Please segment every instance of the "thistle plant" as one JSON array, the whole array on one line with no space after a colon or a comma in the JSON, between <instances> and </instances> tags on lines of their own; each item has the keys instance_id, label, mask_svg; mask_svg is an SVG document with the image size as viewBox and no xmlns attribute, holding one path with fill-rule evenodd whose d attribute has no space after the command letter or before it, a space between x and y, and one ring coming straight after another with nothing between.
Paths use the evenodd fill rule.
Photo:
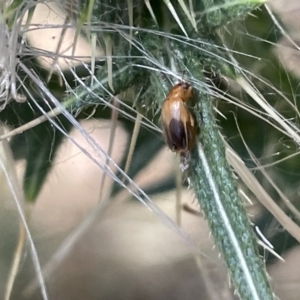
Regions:
<instances>
[{"instance_id":1,"label":"thistle plant","mask_svg":"<svg viewBox=\"0 0 300 300\"><path fill-rule=\"evenodd\" d=\"M7 133L2 130L3 156L1 165L20 215L19 249L15 254L5 293L5 299L10 299L16 279L16 274L27 236L29 241L37 279L33 279L22 292L29 299L38 286L43 299L52 299L46 287L54 271L72 248L88 230L109 204L119 198L124 190L141 202L166 226L175 232L198 255L197 243L155 204L149 196L175 188L173 174L167 180L142 189L133 181L138 173L147 166L158 152L165 147L161 133L160 114L161 104L171 87L180 81L185 81L193 87L193 102L188 108L195 118L197 125L196 142L187 159L188 168L183 172L184 184L188 186L198 201L199 209L206 219L215 244L228 271L233 292L241 299L276 299L266 268L267 257L262 257L259 244L271 252L273 257L280 258L272 246L260 233L258 225L265 224L267 214L273 215L273 229L280 224L288 238L300 241L299 228L295 220L299 217L298 208L287 197L294 197L289 186L298 183L297 175L286 178L274 169L271 176L266 168L287 161L284 172L296 172L292 151L296 154L299 141L298 124L297 79L281 63L273 49L281 34L287 34L267 4L255 0L165 1L80 1L59 6L66 16L57 44L56 53L47 53L34 48L27 39L28 33L38 27L31 22L36 10L37 3L32 1L14 1L1 7L1 47L3 55L0 60L1 74L1 121L11 129ZM72 143L113 181L110 191L103 189L105 179L101 182L100 201L90 214L63 240L47 264L42 267L31 235L29 203L34 206L48 176L59 148L66 139ZM91 116L96 119L110 119L113 114L115 118L111 130L111 148L107 151L101 148L78 121ZM114 134L117 121L131 134L135 132L126 148L127 155L118 164L112 160L111 153L114 143ZM10 148L15 160L25 159L26 163L21 192L15 175ZM89 59L76 57L75 52L80 37L84 37L92 49ZM69 27L75 31L70 57L63 53L61 44ZM260 208L260 214L250 219L244 199L246 193ZM69 134L75 128L92 149L86 149ZM40 58L50 58L50 66L45 73ZM274 244L283 237L281 232L273 235ZM61 65L61 59L69 67L64 70ZM275 161L276 152L281 158Z\"/></svg>"}]
</instances>

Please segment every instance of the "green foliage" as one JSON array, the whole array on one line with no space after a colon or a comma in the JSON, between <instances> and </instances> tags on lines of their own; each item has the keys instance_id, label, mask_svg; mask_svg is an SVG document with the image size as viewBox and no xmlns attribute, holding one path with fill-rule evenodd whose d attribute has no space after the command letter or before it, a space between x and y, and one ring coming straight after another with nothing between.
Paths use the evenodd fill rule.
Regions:
<instances>
[{"instance_id":1,"label":"green foliage","mask_svg":"<svg viewBox=\"0 0 300 300\"><path fill-rule=\"evenodd\" d=\"M238 193L236 183L229 165L226 159L224 143L219 133L212 107L211 98L201 92L198 96L199 101L196 107L201 114L196 114L198 122L201 122L201 127L200 142L203 150L195 149L192 154L191 178L193 187L201 208L207 218L213 236L223 256L230 274L233 285L241 299L273 299L273 297L264 268L264 264L258 254L256 237L255 236Z\"/></svg>"},{"instance_id":2,"label":"green foliage","mask_svg":"<svg viewBox=\"0 0 300 300\"><path fill-rule=\"evenodd\" d=\"M46 180L48 174L52 166L53 161L58 149L64 138L64 134L56 129L50 122L46 122L33 128L18 136L12 141L11 146L15 153L18 152L20 145L24 145L22 154L25 156L27 162L24 177L23 187L25 199L31 202L35 201ZM63 116L59 116L56 120L63 131L67 133L71 128L70 122Z\"/></svg>"},{"instance_id":3,"label":"green foliage","mask_svg":"<svg viewBox=\"0 0 300 300\"><path fill-rule=\"evenodd\" d=\"M236 126L236 117L243 135L257 156L263 155L267 133L269 140L277 140L283 136L264 121L257 121L257 117L224 102L219 103L219 109L227 116L227 120L220 120L218 124L212 110L212 103L217 96L212 97L211 86L205 82L204 74L207 70L211 73L235 79L236 74L244 72L252 79L258 89L270 103L274 103L274 93L270 95L277 88L288 95L294 92L297 82L281 65L273 52L273 44L279 40L273 23L264 9L253 11L259 3L254 1L235 1L205 0L194 1L191 16L187 16L177 0L172 2L178 21L163 2L151 1L155 19L153 19L144 1L133 1L133 7L128 7L128 1L96 1L92 7L90 1L81 1L82 9L78 15L78 31L89 20L92 25L84 32L87 36L96 34L98 45L105 50L109 60L97 62L95 76L78 73L74 76L76 83L69 81L70 87L67 95L60 96L63 105L80 120L88 115L95 108L93 118L110 119L110 109L106 106L113 96L132 92L134 96L138 95L135 105L136 110L159 126L158 110L170 86L183 74L184 80L191 82L197 94L194 113L201 127L199 139L212 169L211 173L217 182L225 213L237 237L238 246L234 244L222 223L222 219L198 152L193 151L189 173L196 196L206 216L216 242L225 259L234 286L242 299L257 299L249 284L235 252L241 252L251 273L253 283L260 299L272 299L273 295L269 288L264 266L258 255L256 240L237 193L237 184L225 159L224 145L217 131L217 124L221 125L222 131L227 137L239 136ZM27 200L34 201L42 187L52 166L53 159L63 139L62 133L46 122L14 138L11 143L15 158L25 158L27 162L24 179L24 191ZM137 143L128 175L133 178L146 166L163 146L161 135L149 134L149 129L142 128ZM27 104L17 104L13 102L0 114L0 119L14 128L42 115L30 99ZM126 130L131 134L136 111L130 109L134 100L122 99L120 121ZM152 187L144 190L149 193L156 193L174 187L174 178L167 178L162 184L158 182ZM251 99L240 90L229 87L227 92L255 108L259 108ZM240 137L231 140L231 144L242 157L250 159ZM57 124L67 134L71 128L70 123L63 116L56 119ZM289 103L284 104L278 103L279 110L288 118L293 117L294 112L288 111ZM115 183L112 192L112 196L120 191L121 187ZM54 93L58 93L57 86L49 84L48 88ZM257 17L249 16L245 21L229 23L244 18L251 12ZM32 82L28 82L32 93L37 88ZM134 15L133 24L130 24L130 11ZM108 69L110 57L112 61L112 70ZM286 169L294 171L292 162ZM273 85L262 84L262 78ZM125 167L125 156L119 166ZM298 107L298 96L294 98ZM220 26L226 26L224 33ZM227 45L228 51L223 47L223 43ZM239 64L233 64L233 57ZM234 118L231 110L235 111ZM38 97L40 103L44 102Z\"/></svg>"}]
</instances>

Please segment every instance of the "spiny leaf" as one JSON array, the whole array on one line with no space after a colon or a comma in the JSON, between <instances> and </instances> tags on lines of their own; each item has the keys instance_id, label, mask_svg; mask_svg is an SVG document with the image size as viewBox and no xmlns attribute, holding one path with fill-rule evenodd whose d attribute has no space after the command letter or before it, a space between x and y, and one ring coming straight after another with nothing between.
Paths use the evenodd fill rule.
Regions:
<instances>
[{"instance_id":1,"label":"spiny leaf","mask_svg":"<svg viewBox=\"0 0 300 300\"><path fill-rule=\"evenodd\" d=\"M11 144L13 152L17 153L20 145L26 143L26 152L22 154L25 155L26 163L23 186L25 198L27 201L34 202L40 191L52 166L57 151L63 140L64 135L48 122L42 124L35 127L16 137ZM71 124L62 115L56 119L61 126L67 133L71 128Z\"/></svg>"}]
</instances>

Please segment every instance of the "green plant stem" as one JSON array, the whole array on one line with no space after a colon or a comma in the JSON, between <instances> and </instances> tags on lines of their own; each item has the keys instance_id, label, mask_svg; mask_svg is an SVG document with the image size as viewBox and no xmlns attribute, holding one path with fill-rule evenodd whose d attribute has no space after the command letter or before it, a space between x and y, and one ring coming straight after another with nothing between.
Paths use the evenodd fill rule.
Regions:
<instances>
[{"instance_id":1,"label":"green plant stem","mask_svg":"<svg viewBox=\"0 0 300 300\"><path fill-rule=\"evenodd\" d=\"M236 181L225 156L225 149L223 140L218 130L213 110L212 100L207 94L195 92L198 100L195 109L195 115L200 127L199 141L198 145L191 154L190 171L190 178L197 198L201 208L206 217L215 241L227 265L233 285L240 298L244 300L249 299L266 300L274 297L269 285L263 261L258 254L256 237L252 229L241 200L238 194L237 189Z\"/></svg>"}]
</instances>

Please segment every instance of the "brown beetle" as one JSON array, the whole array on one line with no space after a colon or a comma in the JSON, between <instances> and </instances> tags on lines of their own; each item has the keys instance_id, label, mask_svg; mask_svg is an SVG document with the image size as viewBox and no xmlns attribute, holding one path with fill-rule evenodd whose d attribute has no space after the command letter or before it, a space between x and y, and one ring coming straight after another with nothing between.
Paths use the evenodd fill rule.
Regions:
<instances>
[{"instance_id":1,"label":"brown beetle","mask_svg":"<svg viewBox=\"0 0 300 300\"><path fill-rule=\"evenodd\" d=\"M191 98L193 94L191 85L185 82L181 82L172 87L162 104L162 117L163 129L166 142L172 151L178 153L183 157L185 157L187 152L189 152L193 147L195 142L196 130L196 125L194 119L187 106L187 101Z\"/></svg>"}]
</instances>

